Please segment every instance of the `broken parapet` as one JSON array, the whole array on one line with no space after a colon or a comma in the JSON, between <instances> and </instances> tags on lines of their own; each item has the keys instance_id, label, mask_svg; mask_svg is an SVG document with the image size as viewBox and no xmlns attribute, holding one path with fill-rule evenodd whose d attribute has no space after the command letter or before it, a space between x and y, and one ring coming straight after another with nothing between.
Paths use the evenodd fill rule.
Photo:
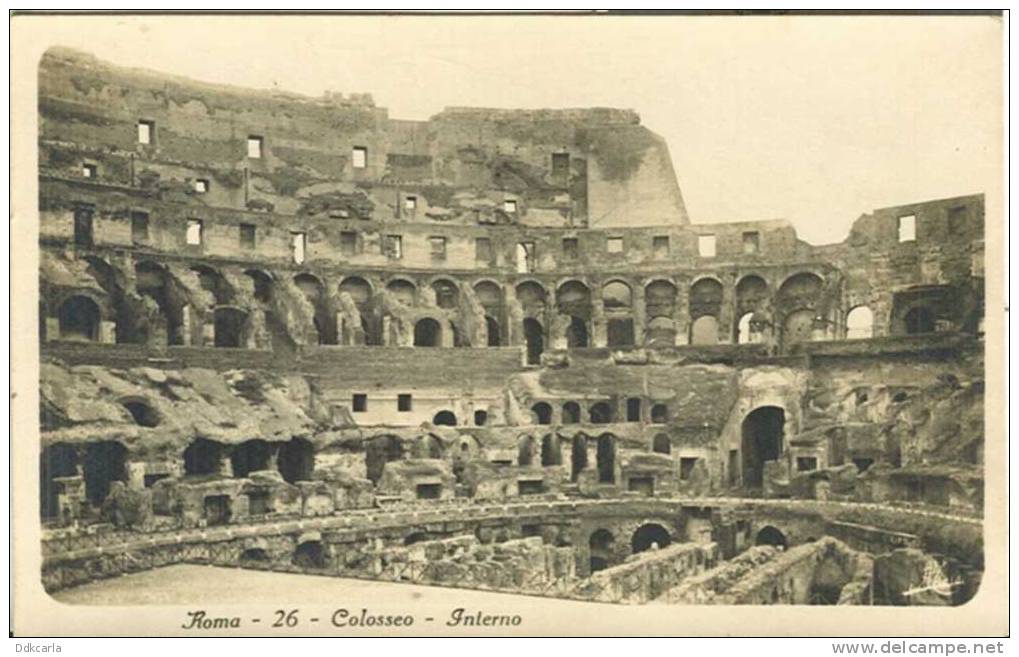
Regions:
<instances>
[{"instance_id":1,"label":"broken parapet","mask_svg":"<svg viewBox=\"0 0 1019 657\"><path fill-rule=\"evenodd\" d=\"M634 603L645 603L655 599L686 577L702 572L714 565L718 557L717 544L683 543L657 550L641 553L634 560L597 572L576 586L571 596L605 602Z\"/></svg>"},{"instance_id":2,"label":"broken parapet","mask_svg":"<svg viewBox=\"0 0 1019 657\"><path fill-rule=\"evenodd\" d=\"M678 585L670 589L659 598L664 603L705 604L714 602L716 596L728 590L735 582L739 581L754 569L773 559L780 552L775 546L764 545L752 547L734 558L702 573L686 578Z\"/></svg>"}]
</instances>

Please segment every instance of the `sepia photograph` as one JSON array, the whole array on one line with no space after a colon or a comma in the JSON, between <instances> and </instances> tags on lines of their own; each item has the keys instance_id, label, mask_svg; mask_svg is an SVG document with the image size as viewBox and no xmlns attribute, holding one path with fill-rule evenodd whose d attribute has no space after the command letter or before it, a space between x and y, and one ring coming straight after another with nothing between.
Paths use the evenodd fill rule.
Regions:
<instances>
[{"instance_id":1,"label":"sepia photograph","mask_svg":"<svg viewBox=\"0 0 1019 657\"><path fill-rule=\"evenodd\" d=\"M26 14L11 18L12 56L12 456L14 636L476 635L688 635L1007 634L1006 476L1003 327L1004 134L1001 15L230 15Z\"/></svg>"}]
</instances>

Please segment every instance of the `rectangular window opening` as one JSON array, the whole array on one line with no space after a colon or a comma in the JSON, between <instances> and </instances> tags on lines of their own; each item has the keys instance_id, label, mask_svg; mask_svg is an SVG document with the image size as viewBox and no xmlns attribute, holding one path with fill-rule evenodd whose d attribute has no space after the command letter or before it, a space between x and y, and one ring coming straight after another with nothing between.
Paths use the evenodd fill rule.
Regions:
<instances>
[{"instance_id":1,"label":"rectangular window opening","mask_svg":"<svg viewBox=\"0 0 1019 657\"><path fill-rule=\"evenodd\" d=\"M132 242L137 243L147 242L149 238L149 217L148 213L134 210L131 214L131 226Z\"/></svg>"},{"instance_id":2,"label":"rectangular window opening","mask_svg":"<svg viewBox=\"0 0 1019 657\"><path fill-rule=\"evenodd\" d=\"M262 136L248 136L247 143L247 157L254 159L258 159L262 158L264 141Z\"/></svg>"},{"instance_id":3,"label":"rectangular window opening","mask_svg":"<svg viewBox=\"0 0 1019 657\"><path fill-rule=\"evenodd\" d=\"M698 238L698 254L702 257L715 257L716 253L716 235L700 235Z\"/></svg>"},{"instance_id":4,"label":"rectangular window opening","mask_svg":"<svg viewBox=\"0 0 1019 657\"><path fill-rule=\"evenodd\" d=\"M570 167L570 154L567 152L558 152L552 154L552 171L554 175L565 175L569 173Z\"/></svg>"},{"instance_id":5,"label":"rectangular window opening","mask_svg":"<svg viewBox=\"0 0 1019 657\"><path fill-rule=\"evenodd\" d=\"M441 236L433 236L429 238L431 258L435 261L444 261L446 258L446 238Z\"/></svg>"},{"instance_id":6,"label":"rectangular window opening","mask_svg":"<svg viewBox=\"0 0 1019 657\"><path fill-rule=\"evenodd\" d=\"M306 233L300 232L291 233L292 255L294 263L299 264L303 264L306 257Z\"/></svg>"},{"instance_id":7,"label":"rectangular window opening","mask_svg":"<svg viewBox=\"0 0 1019 657\"><path fill-rule=\"evenodd\" d=\"M357 233L352 231L343 231L340 235L340 241L341 253L344 255L355 255L357 251Z\"/></svg>"},{"instance_id":8,"label":"rectangular window opening","mask_svg":"<svg viewBox=\"0 0 1019 657\"><path fill-rule=\"evenodd\" d=\"M352 412L359 413L366 412L367 408L367 395L362 393L354 393L352 399Z\"/></svg>"},{"instance_id":9,"label":"rectangular window opening","mask_svg":"<svg viewBox=\"0 0 1019 657\"><path fill-rule=\"evenodd\" d=\"M417 198L414 196L407 196L404 201L404 209L409 212L413 213L416 209L417 205Z\"/></svg>"},{"instance_id":10,"label":"rectangular window opening","mask_svg":"<svg viewBox=\"0 0 1019 657\"><path fill-rule=\"evenodd\" d=\"M742 236L743 244L743 252L746 254L755 254L759 252L760 243L760 237L759 232L744 232Z\"/></svg>"},{"instance_id":11,"label":"rectangular window opening","mask_svg":"<svg viewBox=\"0 0 1019 657\"><path fill-rule=\"evenodd\" d=\"M155 130L155 122L144 120L140 120L137 125L138 136L138 143L143 144L150 144L154 142Z\"/></svg>"},{"instance_id":12,"label":"rectangular window opening","mask_svg":"<svg viewBox=\"0 0 1019 657\"><path fill-rule=\"evenodd\" d=\"M210 184L208 179L196 179L194 182L194 190L196 193L203 194L208 192Z\"/></svg>"},{"instance_id":13,"label":"rectangular window opening","mask_svg":"<svg viewBox=\"0 0 1019 657\"><path fill-rule=\"evenodd\" d=\"M915 241L916 237L916 215L906 215L898 218L898 242L904 242Z\"/></svg>"},{"instance_id":14,"label":"rectangular window opening","mask_svg":"<svg viewBox=\"0 0 1019 657\"><path fill-rule=\"evenodd\" d=\"M607 249L608 253L623 253L623 238L618 236L613 237L607 237Z\"/></svg>"},{"instance_id":15,"label":"rectangular window opening","mask_svg":"<svg viewBox=\"0 0 1019 657\"><path fill-rule=\"evenodd\" d=\"M489 238L476 238L475 245L476 263L487 265L491 263L493 254L491 242Z\"/></svg>"},{"instance_id":16,"label":"rectangular window opening","mask_svg":"<svg viewBox=\"0 0 1019 657\"><path fill-rule=\"evenodd\" d=\"M387 235L385 241L386 254L389 259L402 259L402 236L398 235Z\"/></svg>"},{"instance_id":17,"label":"rectangular window opening","mask_svg":"<svg viewBox=\"0 0 1019 657\"><path fill-rule=\"evenodd\" d=\"M513 214L517 212L517 201L512 199L508 199L504 201L503 208L504 212L509 214Z\"/></svg>"},{"instance_id":18,"label":"rectangular window opening","mask_svg":"<svg viewBox=\"0 0 1019 657\"><path fill-rule=\"evenodd\" d=\"M362 169L367 167L367 161L368 151L366 147L357 146L353 147L351 156L353 168Z\"/></svg>"},{"instance_id":19,"label":"rectangular window opening","mask_svg":"<svg viewBox=\"0 0 1019 657\"><path fill-rule=\"evenodd\" d=\"M256 228L254 224L242 223L239 226L239 233L240 245L242 248L250 250L255 248L256 244Z\"/></svg>"},{"instance_id":20,"label":"rectangular window opening","mask_svg":"<svg viewBox=\"0 0 1019 657\"><path fill-rule=\"evenodd\" d=\"M668 257L670 250L670 237L666 235L664 236L654 236L652 239L652 246L654 257L659 258Z\"/></svg>"},{"instance_id":21,"label":"rectangular window opening","mask_svg":"<svg viewBox=\"0 0 1019 657\"><path fill-rule=\"evenodd\" d=\"M82 167L82 177L87 178L96 178L98 175L98 169L97 165L89 163L85 163Z\"/></svg>"},{"instance_id":22,"label":"rectangular window opening","mask_svg":"<svg viewBox=\"0 0 1019 657\"><path fill-rule=\"evenodd\" d=\"M817 469L817 457L797 457L796 462L798 472L799 471L811 471Z\"/></svg>"},{"instance_id":23,"label":"rectangular window opening","mask_svg":"<svg viewBox=\"0 0 1019 657\"><path fill-rule=\"evenodd\" d=\"M968 220L968 214L966 206L959 206L948 209L948 233L955 235L963 234Z\"/></svg>"},{"instance_id":24,"label":"rectangular window opening","mask_svg":"<svg viewBox=\"0 0 1019 657\"><path fill-rule=\"evenodd\" d=\"M398 412L410 412L412 409L412 394L399 394L397 398L397 408Z\"/></svg>"},{"instance_id":25,"label":"rectangular window opening","mask_svg":"<svg viewBox=\"0 0 1019 657\"><path fill-rule=\"evenodd\" d=\"M570 259L577 259L579 256L579 243L577 238L563 238L562 245L564 257Z\"/></svg>"},{"instance_id":26,"label":"rectangular window opening","mask_svg":"<svg viewBox=\"0 0 1019 657\"><path fill-rule=\"evenodd\" d=\"M680 479L684 481L689 480L699 459L695 457L681 457L680 462Z\"/></svg>"},{"instance_id":27,"label":"rectangular window opening","mask_svg":"<svg viewBox=\"0 0 1019 657\"><path fill-rule=\"evenodd\" d=\"M203 224L201 220L195 219L190 219L187 221L186 236L186 243L193 246L202 244L203 238Z\"/></svg>"},{"instance_id":28,"label":"rectangular window opening","mask_svg":"<svg viewBox=\"0 0 1019 657\"><path fill-rule=\"evenodd\" d=\"M522 242L517 244L516 255L516 269L517 273L530 273L534 271L535 267L535 244L532 242Z\"/></svg>"}]
</instances>

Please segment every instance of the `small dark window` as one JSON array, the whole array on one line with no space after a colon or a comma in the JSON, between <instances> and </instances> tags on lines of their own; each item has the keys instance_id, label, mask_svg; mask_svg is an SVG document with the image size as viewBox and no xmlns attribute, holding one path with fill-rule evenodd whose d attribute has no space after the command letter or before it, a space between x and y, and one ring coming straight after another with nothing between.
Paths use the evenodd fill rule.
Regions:
<instances>
[{"instance_id":1,"label":"small dark window","mask_svg":"<svg viewBox=\"0 0 1019 657\"><path fill-rule=\"evenodd\" d=\"M522 480L518 482L518 495L535 495L544 493L544 485L542 480Z\"/></svg>"},{"instance_id":2,"label":"small dark window","mask_svg":"<svg viewBox=\"0 0 1019 657\"><path fill-rule=\"evenodd\" d=\"M131 212L131 227L132 241L135 243L143 243L148 241L149 237L149 217L148 213L137 211Z\"/></svg>"},{"instance_id":3,"label":"small dark window","mask_svg":"<svg viewBox=\"0 0 1019 657\"><path fill-rule=\"evenodd\" d=\"M340 239L341 253L345 255L354 255L357 251L357 233L350 231L343 231L340 235Z\"/></svg>"},{"instance_id":4,"label":"small dark window","mask_svg":"<svg viewBox=\"0 0 1019 657\"><path fill-rule=\"evenodd\" d=\"M811 471L817 469L817 457L797 457L796 462L798 472L799 471Z\"/></svg>"},{"instance_id":5,"label":"small dark window","mask_svg":"<svg viewBox=\"0 0 1019 657\"><path fill-rule=\"evenodd\" d=\"M490 264L493 258L493 254L491 240L488 238L476 238L475 245L476 261L477 263L486 265Z\"/></svg>"},{"instance_id":6,"label":"small dark window","mask_svg":"<svg viewBox=\"0 0 1019 657\"><path fill-rule=\"evenodd\" d=\"M94 209L91 207L77 207L74 211L74 243L79 246L91 246L93 243L93 223Z\"/></svg>"},{"instance_id":7,"label":"small dark window","mask_svg":"<svg viewBox=\"0 0 1019 657\"><path fill-rule=\"evenodd\" d=\"M483 410L478 410L474 412L474 424L477 426L484 426L487 422L487 412Z\"/></svg>"},{"instance_id":8,"label":"small dark window","mask_svg":"<svg viewBox=\"0 0 1019 657\"><path fill-rule=\"evenodd\" d=\"M400 412L410 412L412 409L412 395L408 394L399 394L397 400L397 410Z\"/></svg>"},{"instance_id":9,"label":"small dark window","mask_svg":"<svg viewBox=\"0 0 1019 657\"><path fill-rule=\"evenodd\" d=\"M442 489L441 484L420 484L416 486L416 497L419 499L440 499Z\"/></svg>"},{"instance_id":10,"label":"small dark window","mask_svg":"<svg viewBox=\"0 0 1019 657\"><path fill-rule=\"evenodd\" d=\"M682 457L680 460L680 479L685 481L690 479L694 469L699 459L695 457Z\"/></svg>"},{"instance_id":11,"label":"small dark window","mask_svg":"<svg viewBox=\"0 0 1019 657\"><path fill-rule=\"evenodd\" d=\"M666 235L664 236L654 236L652 239L652 246L654 257L659 258L663 258L668 256L670 252L670 237Z\"/></svg>"},{"instance_id":12,"label":"small dark window","mask_svg":"<svg viewBox=\"0 0 1019 657\"><path fill-rule=\"evenodd\" d=\"M239 236L241 248L250 250L255 248L256 244L256 227L252 224L243 223L239 225Z\"/></svg>"},{"instance_id":13,"label":"small dark window","mask_svg":"<svg viewBox=\"0 0 1019 657\"><path fill-rule=\"evenodd\" d=\"M446 258L446 238L439 236L433 236L429 238L431 257L433 261L444 261Z\"/></svg>"},{"instance_id":14,"label":"small dark window","mask_svg":"<svg viewBox=\"0 0 1019 657\"><path fill-rule=\"evenodd\" d=\"M626 405L626 414L628 422L639 422L641 419L641 408L642 404L640 398L628 398Z\"/></svg>"},{"instance_id":15,"label":"small dark window","mask_svg":"<svg viewBox=\"0 0 1019 657\"><path fill-rule=\"evenodd\" d=\"M563 254L565 258L573 260L577 259L579 256L579 244L577 238L563 238L562 243Z\"/></svg>"},{"instance_id":16,"label":"small dark window","mask_svg":"<svg viewBox=\"0 0 1019 657\"><path fill-rule=\"evenodd\" d=\"M552 171L554 175L568 175L570 168L570 154L567 152L558 152L552 154Z\"/></svg>"},{"instance_id":17,"label":"small dark window","mask_svg":"<svg viewBox=\"0 0 1019 657\"><path fill-rule=\"evenodd\" d=\"M743 243L743 252L746 254L755 254L759 252L760 243L759 242L760 237L758 232L744 232L742 237Z\"/></svg>"},{"instance_id":18,"label":"small dark window","mask_svg":"<svg viewBox=\"0 0 1019 657\"><path fill-rule=\"evenodd\" d=\"M352 400L352 408L353 412L361 413L367 411L367 395L362 393L354 393Z\"/></svg>"},{"instance_id":19,"label":"small dark window","mask_svg":"<svg viewBox=\"0 0 1019 657\"><path fill-rule=\"evenodd\" d=\"M668 420L668 414L666 404L656 404L652 406L651 413L651 422L655 424L665 424Z\"/></svg>"}]
</instances>

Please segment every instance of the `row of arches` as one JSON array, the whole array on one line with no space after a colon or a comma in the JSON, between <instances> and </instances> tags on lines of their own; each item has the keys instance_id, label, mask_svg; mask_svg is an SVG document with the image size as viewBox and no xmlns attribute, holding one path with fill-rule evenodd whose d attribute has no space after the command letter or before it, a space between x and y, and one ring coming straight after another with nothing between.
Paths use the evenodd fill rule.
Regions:
<instances>
[{"instance_id":1,"label":"row of arches","mask_svg":"<svg viewBox=\"0 0 1019 657\"><path fill-rule=\"evenodd\" d=\"M560 412L560 423L564 425L577 424L587 421L592 424L606 424L623 421L630 422L643 422L644 400L638 397L626 398L624 416L619 417L614 405L606 401L596 402L588 407L586 417L580 404L574 401L564 402ZM552 425L554 420L555 410L549 402L540 401L530 406L531 423L538 425ZM668 406L664 403L655 403L650 406L649 420L653 424L665 424L668 420Z\"/></svg>"}]
</instances>

